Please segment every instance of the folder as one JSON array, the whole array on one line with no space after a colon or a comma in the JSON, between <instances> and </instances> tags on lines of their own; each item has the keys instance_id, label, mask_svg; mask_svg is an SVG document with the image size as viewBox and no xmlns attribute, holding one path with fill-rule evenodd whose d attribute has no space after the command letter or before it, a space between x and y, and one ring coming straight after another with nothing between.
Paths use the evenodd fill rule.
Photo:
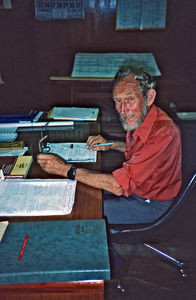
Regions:
<instances>
[{"instance_id":1,"label":"folder","mask_svg":"<svg viewBox=\"0 0 196 300\"><path fill-rule=\"evenodd\" d=\"M96 121L98 117L99 109L97 108L77 107L54 107L49 111L48 116L49 119L60 120L64 120L83 121Z\"/></svg>"}]
</instances>

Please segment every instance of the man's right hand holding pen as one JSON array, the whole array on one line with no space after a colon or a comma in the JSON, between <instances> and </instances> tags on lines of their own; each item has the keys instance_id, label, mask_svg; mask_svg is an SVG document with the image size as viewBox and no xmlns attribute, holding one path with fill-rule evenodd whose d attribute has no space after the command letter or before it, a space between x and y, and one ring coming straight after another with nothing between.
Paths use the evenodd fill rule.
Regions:
<instances>
[{"instance_id":1,"label":"man's right hand holding pen","mask_svg":"<svg viewBox=\"0 0 196 300\"><path fill-rule=\"evenodd\" d=\"M102 173L101 171L97 171L79 167L75 169L75 173L69 178L69 173L72 167L74 166L60 158L60 157L53 154L37 154L37 161L41 168L46 172L52 174L59 175L66 178L73 179L85 184L91 186L95 188L102 189L109 191L118 196L123 194L124 190L122 188L111 173ZM125 150L125 142L111 141L106 139L99 135L97 136L89 136L87 142L89 149L93 149L94 152L99 150L106 151L110 149L115 149L124 152ZM113 143L113 144L102 146L93 146L99 144L104 144L106 143Z\"/></svg>"},{"instance_id":2,"label":"man's right hand holding pen","mask_svg":"<svg viewBox=\"0 0 196 300\"><path fill-rule=\"evenodd\" d=\"M125 152L126 148L126 144L125 142L121 142L112 140L109 140L104 138L100 135L96 135L98 136L89 136L87 140L88 147L89 151L91 149L94 151L107 151L111 149L114 149L123 152Z\"/></svg>"}]
</instances>

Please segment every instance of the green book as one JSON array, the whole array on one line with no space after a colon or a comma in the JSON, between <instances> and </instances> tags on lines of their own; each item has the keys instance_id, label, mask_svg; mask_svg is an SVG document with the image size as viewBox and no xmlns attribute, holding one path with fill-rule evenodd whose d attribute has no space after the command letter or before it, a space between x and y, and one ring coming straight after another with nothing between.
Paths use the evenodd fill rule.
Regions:
<instances>
[{"instance_id":1,"label":"green book","mask_svg":"<svg viewBox=\"0 0 196 300\"><path fill-rule=\"evenodd\" d=\"M105 221L101 219L97 220L75 220L53 221L17 222L9 223L0 244L0 285L56 282L91 280L106 280L110 279L110 270L106 231Z\"/></svg>"},{"instance_id":2,"label":"green book","mask_svg":"<svg viewBox=\"0 0 196 300\"><path fill-rule=\"evenodd\" d=\"M24 148L24 142L22 141L15 141L11 142L0 142L0 151L11 150L20 150Z\"/></svg>"}]
</instances>

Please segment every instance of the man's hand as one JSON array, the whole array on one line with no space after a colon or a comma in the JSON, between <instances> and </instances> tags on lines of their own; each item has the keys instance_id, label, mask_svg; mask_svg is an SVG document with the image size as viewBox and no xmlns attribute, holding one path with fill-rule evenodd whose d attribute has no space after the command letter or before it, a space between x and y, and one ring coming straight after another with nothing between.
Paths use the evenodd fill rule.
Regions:
<instances>
[{"instance_id":1,"label":"man's hand","mask_svg":"<svg viewBox=\"0 0 196 300\"><path fill-rule=\"evenodd\" d=\"M98 147L100 146L93 146L96 144L104 144L110 142L111 142L111 141L104 138L100 135L96 135L98 136L89 136L87 140L87 143L89 147L89 151L91 149L94 151L106 151L110 150L112 145L102 146Z\"/></svg>"},{"instance_id":2,"label":"man's hand","mask_svg":"<svg viewBox=\"0 0 196 300\"><path fill-rule=\"evenodd\" d=\"M76 180L85 184L96 188L103 189L107 190L117 195L119 195L123 194L123 190L116 180L115 179L112 174L105 174L92 170L90 170L82 168L77 168ZM52 154L40 154L38 155L37 156L37 161L40 165L43 170L51 174L59 175L62 176L67 177L67 173L70 168L71 168L71 164L66 163L64 160L57 156Z\"/></svg>"},{"instance_id":3,"label":"man's hand","mask_svg":"<svg viewBox=\"0 0 196 300\"><path fill-rule=\"evenodd\" d=\"M41 168L48 173L62 176L67 177L67 173L71 166L72 165L65 162L65 161L58 156L50 154L38 154L37 157L37 161Z\"/></svg>"}]
</instances>

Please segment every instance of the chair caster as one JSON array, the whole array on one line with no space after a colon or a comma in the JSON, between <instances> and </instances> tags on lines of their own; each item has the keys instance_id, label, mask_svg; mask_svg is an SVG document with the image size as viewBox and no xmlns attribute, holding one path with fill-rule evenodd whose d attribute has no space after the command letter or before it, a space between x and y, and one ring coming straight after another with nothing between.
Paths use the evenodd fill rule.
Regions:
<instances>
[{"instance_id":1,"label":"chair caster","mask_svg":"<svg viewBox=\"0 0 196 300\"><path fill-rule=\"evenodd\" d=\"M186 278L188 277L188 274L186 272L184 268L184 263L181 263L180 270L181 277Z\"/></svg>"},{"instance_id":2,"label":"chair caster","mask_svg":"<svg viewBox=\"0 0 196 300\"><path fill-rule=\"evenodd\" d=\"M117 282L117 286L116 284L118 290L120 290L121 294L125 294L126 290L122 283L121 283L119 279Z\"/></svg>"}]
</instances>

